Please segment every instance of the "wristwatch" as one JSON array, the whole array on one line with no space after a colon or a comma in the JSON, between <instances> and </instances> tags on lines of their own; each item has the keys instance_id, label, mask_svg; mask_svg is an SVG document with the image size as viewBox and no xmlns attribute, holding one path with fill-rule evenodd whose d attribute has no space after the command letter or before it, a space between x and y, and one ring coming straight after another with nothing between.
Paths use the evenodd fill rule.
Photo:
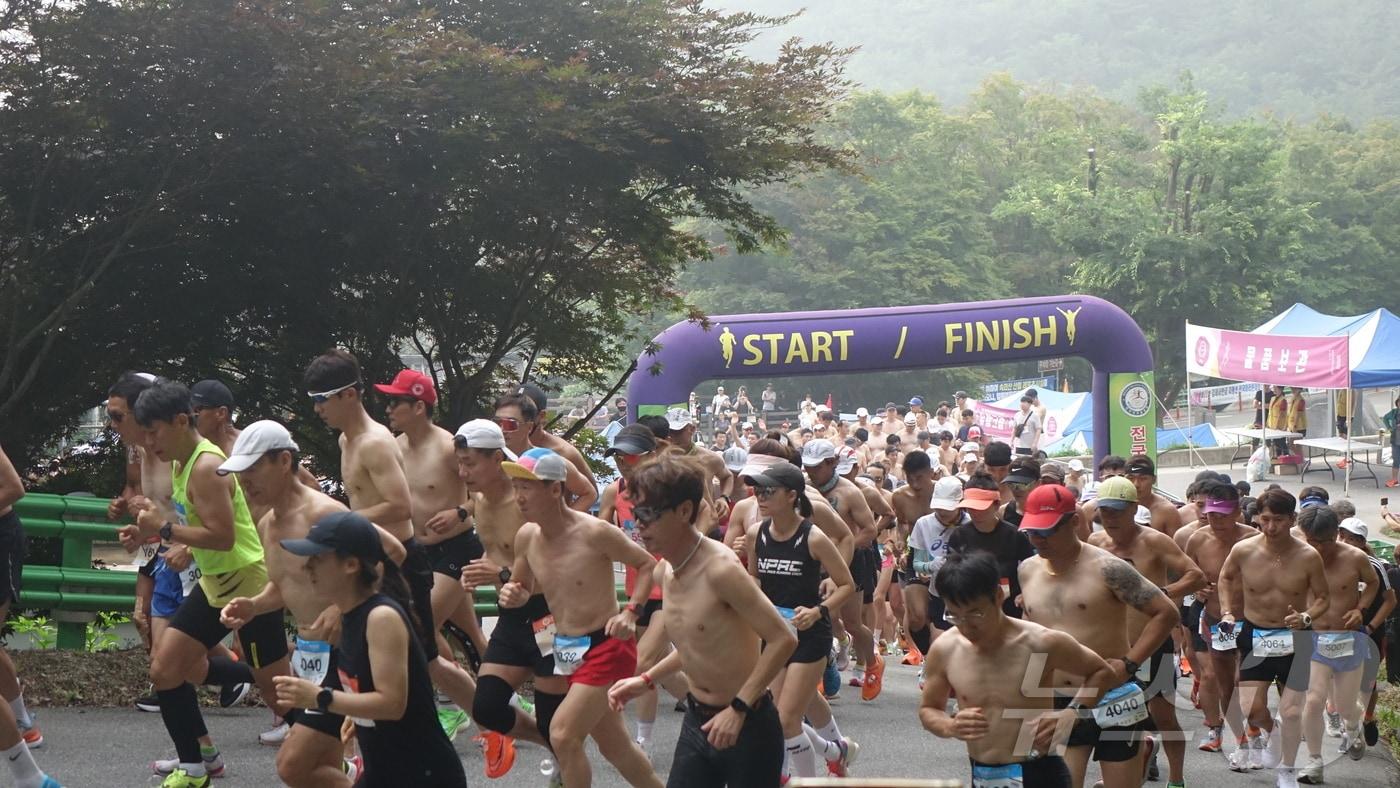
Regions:
<instances>
[{"instance_id":1,"label":"wristwatch","mask_svg":"<svg viewBox=\"0 0 1400 788\"><path fill-rule=\"evenodd\" d=\"M623 609L628 612L632 613L636 617L640 616L641 611L641 607L635 603L630 601L624 605Z\"/></svg>"},{"instance_id":2,"label":"wristwatch","mask_svg":"<svg viewBox=\"0 0 1400 788\"><path fill-rule=\"evenodd\" d=\"M1302 612L1300 615L1302 625L1301 629L1311 629L1313 624L1313 618L1308 612Z\"/></svg>"},{"instance_id":3,"label":"wristwatch","mask_svg":"<svg viewBox=\"0 0 1400 788\"><path fill-rule=\"evenodd\" d=\"M504 585L511 581L512 573L511 569L507 567L501 569L498 576L501 584Z\"/></svg>"},{"instance_id":4,"label":"wristwatch","mask_svg":"<svg viewBox=\"0 0 1400 788\"><path fill-rule=\"evenodd\" d=\"M1122 659L1127 675L1130 680L1135 676L1140 667L1140 664L1126 657Z\"/></svg>"},{"instance_id":5,"label":"wristwatch","mask_svg":"<svg viewBox=\"0 0 1400 788\"><path fill-rule=\"evenodd\" d=\"M329 707L333 700L334 690L331 688L322 688L318 693L316 697L317 707L320 712L325 713L329 712Z\"/></svg>"},{"instance_id":6,"label":"wristwatch","mask_svg":"<svg viewBox=\"0 0 1400 788\"><path fill-rule=\"evenodd\" d=\"M465 508L461 506L457 506L456 511L460 522L466 522L469 517L469 512Z\"/></svg>"},{"instance_id":7,"label":"wristwatch","mask_svg":"<svg viewBox=\"0 0 1400 788\"><path fill-rule=\"evenodd\" d=\"M158 530L158 534L163 541L171 541L173 536L173 523L166 521Z\"/></svg>"},{"instance_id":8,"label":"wristwatch","mask_svg":"<svg viewBox=\"0 0 1400 788\"><path fill-rule=\"evenodd\" d=\"M741 714L748 715L752 712L751 707L736 695L730 704L730 708Z\"/></svg>"}]
</instances>

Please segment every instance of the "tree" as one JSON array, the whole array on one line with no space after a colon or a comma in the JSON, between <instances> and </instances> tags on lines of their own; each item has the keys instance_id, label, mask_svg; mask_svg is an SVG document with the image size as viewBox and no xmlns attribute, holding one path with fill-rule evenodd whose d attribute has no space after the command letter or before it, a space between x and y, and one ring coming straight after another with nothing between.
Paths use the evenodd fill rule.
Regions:
<instances>
[{"instance_id":1,"label":"tree","mask_svg":"<svg viewBox=\"0 0 1400 788\"><path fill-rule=\"evenodd\" d=\"M386 379L396 371L400 346L418 343L434 363L452 425L487 397L512 358L549 358L555 370L596 377L618 360L629 340L624 318L675 303L674 278L683 262L708 257L708 243L684 220L704 218L746 250L781 237L780 226L754 206L743 189L846 163L845 154L816 140L813 131L843 92L844 50L790 42L771 63L741 53L756 31L786 20L724 13L679 0L608 0L580 5L527 0L470 7L452 3L326 5L280 0L242 4L23 0L6 6L0 76L0 369L0 440L19 458L31 457L123 368L145 368L189 381L219 372L244 396L247 413L312 419L300 372L314 353L338 343L360 354L368 378ZM334 468L334 444L317 424L299 435Z\"/></svg>"}]
</instances>

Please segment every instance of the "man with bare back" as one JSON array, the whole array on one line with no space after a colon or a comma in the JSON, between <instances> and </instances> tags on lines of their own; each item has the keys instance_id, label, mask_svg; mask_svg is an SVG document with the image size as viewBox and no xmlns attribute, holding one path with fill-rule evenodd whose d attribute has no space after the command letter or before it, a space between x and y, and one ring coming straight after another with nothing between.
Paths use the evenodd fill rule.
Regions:
<instances>
[{"instance_id":1,"label":"man with bare back","mask_svg":"<svg viewBox=\"0 0 1400 788\"><path fill-rule=\"evenodd\" d=\"M635 626L651 590L656 559L614 525L564 506L564 487L569 463L550 449L535 448L501 466L512 479L518 505L527 522L517 532L513 570L500 592L500 605L507 609L526 606L533 595L543 594L552 613L536 634L540 647L552 651L555 675L567 679L568 690L548 726L549 743L558 761L562 782L571 788L589 788L592 776L584 741L592 736L600 751L630 785L657 788L661 785L642 750L629 736L620 713L609 707L607 693L615 682L634 677L637 657ZM614 561L636 569L634 590L628 604L619 611L613 573Z\"/></svg>"},{"instance_id":2,"label":"man with bare back","mask_svg":"<svg viewBox=\"0 0 1400 788\"><path fill-rule=\"evenodd\" d=\"M1127 478L1136 488L1138 495L1138 505L1146 507L1151 511L1151 527L1171 537L1182 526L1180 515L1173 504L1154 490L1156 479L1155 464L1152 459L1144 455L1135 455L1129 458L1126 469Z\"/></svg>"},{"instance_id":3,"label":"man with bare back","mask_svg":"<svg viewBox=\"0 0 1400 788\"><path fill-rule=\"evenodd\" d=\"M667 676L684 670L692 686L667 788L769 788L779 784L784 754L784 739L777 709L769 688L797 646L797 636L729 550L707 538L696 528L708 473L691 458L663 455L637 470L633 483L638 505L633 509L644 546L665 560L660 569L666 605L665 628L676 649L648 672L615 684L608 698L616 711Z\"/></svg>"},{"instance_id":4,"label":"man with bare back","mask_svg":"<svg viewBox=\"0 0 1400 788\"><path fill-rule=\"evenodd\" d=\"M533 446L551 449L568 460L586 481L589 487L595 490L595 496L587 500L589 505L579 506L576 501L570 504L574 508L585 512L597 500L596 492L597 484L593 473L581 451L570 442L548 430L549 419L547 395L542 388L532 382L525 382L519 388L516 393L525 395L535 403L537 412L536 425L530 436L530 442Z\"/></svg>"},{"instance_id":5,"label":"man with bare back","mask_svg":"<svg viewBox=\"0 0 1400 788\"><path fill-rule=\"evenodd\" d=\"M1148 662L1179 621L1178 609L1166 595L1129 564L1108 551L1080 541L1077 530L1079 514L1074 494L1059 484L1041 484L1027 495L1020 529L1027 534L1039 555L1022 562L1018 568L1026 619L1067 633L1105 659L1113 673L1111 688L1091 716L1082 716L1070 736L1066 756L1076 788L1081 788L1091 752L1100 763L1106 787L1113 788L1140 785L1157 739L1145 735L1148 706L1142 686L1135 679L1140 667ZM1147 619L1135 638L1131 638L1127 613L1133 609ZM1057 699L1057 705L1070 705L1069 697Z\"/></svg>"}]
</instances>

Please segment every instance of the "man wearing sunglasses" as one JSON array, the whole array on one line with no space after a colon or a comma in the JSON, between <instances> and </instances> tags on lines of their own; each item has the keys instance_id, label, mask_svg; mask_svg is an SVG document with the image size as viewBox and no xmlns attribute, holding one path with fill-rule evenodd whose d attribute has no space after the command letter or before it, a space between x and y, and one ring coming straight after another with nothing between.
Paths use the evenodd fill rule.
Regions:
<instances>
[{"instance_id":1,"label":"man wearing sunglasses","mask_svg":"<svg viewBox=\"0 0 1400 788\"><path fill-rule=\"evenodd\" d=\"M563 457L570 462L586 482L593 495L588 501L588 506L581 508L576 504L572 507L587 512L597 499L597 482L582 452L570 442L549 431L546 427L550 422L549 414L547 410L548 401L545 391L533 382L525 382L519 388L516 393L525 395L536 405L535 426L529 437L531 445L550 449ZM626 400L620 397L619 420L626 425ZM607 409L605 405L599 412L605 414Z\"/></svg>"},{"instance_id":2,"label":"man wearing sunglasses","mask_svg":"<svg viewBox=\"0 0 1400 788\"><path fill-rule=\"evenodd\" d=\"M1139 786L1157 739L1146 735L1148 710L1144 692L1135 677L1141 664L1147 663L1180 619L1176 604L1127 562L1102 549L1080 541L1077 529L1079 514L1074 494L1061 485L1041 485L1027 494L1020 530L1026 533L1039 555L1020 564L1018 570L1026 619L1066 633L1101 656L1113 671L1112 688L1092 710L1084 709L1069 738L1066 756L1076 788L1081 788L1091 753L1100 764L1106 787ZM1147 619L1136 638L1130 639L1128 617L1130 608ZM1080 707L1073 697L1056 697L1057 707Z\"/></svg>"},{"instance_id":3,"label":"man wearing sunglasses","mask_svg":"<svg viewBox=\"0 0 1400 788\"><path fill-rule=\"evenodd\" d=\"M459 728L470 723L464 710L470 708L476 686L469 675L449 657L452 653L440 630L450 620L465 633L479 653L486 645L469 598L460 582L463 567L484 554L467 508L468 494L458 472L452 434L431 422L438 399L433 379L418 371L404 368L387 384L375 384L375 390L389 398L385 410L390 429L398 434L396 438L410 490L414 540L421 546L432 569L430 590L431 629L442 663L429 659L430 672L436 682L461 709L439 709L440 721L449 738L454 738Z\"/></svg>"},{"instance_id":4,"label":"man wearing sunglasses","mask_svg":"<svg viewBox=\"0 0 1400 788\"><path fill-rule=\"evenodd\" d=\"M1164 497L1156 493L1154 486L1156 481L1155 464L1152 459L1144 455L1133 455L1128 461L1126 470L1128 480L1132 482L1137 491L1139 505L1147 507L1152 514L1152 527L1171 537L1183 524L1177 508Z\"/></svg>"},{"instance_id":5,"label":"man wearing sunglasses","mask_svg":"<svg viewBox=\"0 0 1400 788\"><path fill-rule=\"evenodd\" d=\"M635 472L634 485L639 504L634 510L643 545L666 561L660 572L667 606L667 630L676 650L644 674L617 683L609 693L610 705L617 710L654 687L661 678L683 671L690 677L691 690L668 781L669 788L768 788L779 784L783 764L784 740L779 716L769 688L796 648L797 636L726 547L708 539L697 527L709 474L692 459L664 453Z\"/></svg>"},{"instance_id":6,"label":"man wearing sunglasses","mask_svg":"<svg viewBox=\"0 0 1400 788\"><path fill-rule=\"evenodd\" d=\"M534 437L539 431L539 412L534 400L525 393L513 393L498 398L494 405L494 421L502 431L509 449L514 455L521 456L535 446ZM588 512L599 495L591 476L586 476L570 461L565 486L569 507L582 512Z\"/></svg>"},{"instance_id":7,"label":"man wearing sunglasses","mask_svg":"<svg viewBox=\"0 0 1400 788\"><path fill-rule=\"evenodd\" d=\"M1034 458L1019 456L1010 462L1007 472L1000 482L1001 489L1010 494L1011 499L1002 510L1002 518L1013 525L1019 526L1021 522L1029 494L1041 484L1041 463Z\"/></svg>"},{"instance_id":8,"label":"man wearing sunglasses","mask_svg":"<svg viewBox=\"0 0 1400 788\"><path fill-rule=\"evenodd\" d=\"M1088 541L1131 564L1140 573L1175 602L1205 586L1205 576L1169 536L1151 527L1142 527L1135 516L1144 509L1139 505L1138 492L1133 483L1121 478L1106 480L1099 488L1098 507L1103 521L1104 531L1092 534ZM1183 788L1185 743L1173 703L1176 691L1175 644L1170 635L1161 642L1149 661L1143 664L1136 675L1144 685L1150 713L1156 730L1164 735L1163 745L1169 765L1168 788ZM1148 620L1135 611L1128 611L1128 636L1136 641Z\"/></svg>"},{"instance_id":9,"label":"man wearing sunglasses","mask_svg":"<svg viewBox=\"0 0 1400 788\"><path fill-rule=\"evenodd\" d=\"M654 456L657 446L655 435L643 425L632 425L621 429L604 456L614 458L620 476L603 490L598 517L615 525L636 543L642 544L634 511L633 477L639 467ZM649 596L637 619L636 625L638 648L637 675L643 673L659 661L669 650L662 625L663 607L661 584L654 583ZM636 743L644 750L648 750L657 713L658 695L652 690L638 702ZM628 565L625 569L625 590L630 596L636 588L637 570ZM678 698L683 697L686 690L682 677L671 677L666 686Z\"/></svg>"}]
</instances>

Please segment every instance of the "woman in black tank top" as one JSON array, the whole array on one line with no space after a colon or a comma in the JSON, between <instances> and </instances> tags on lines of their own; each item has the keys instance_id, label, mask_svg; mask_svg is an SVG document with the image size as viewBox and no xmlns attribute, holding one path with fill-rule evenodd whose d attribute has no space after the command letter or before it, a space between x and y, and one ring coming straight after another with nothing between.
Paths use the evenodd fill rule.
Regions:
<instances>
[{"instance_id":1,"label":"woman in black tank top","mask_svg":"<svg viewBox=\"0 0 1400 788\"><path fill-rule=\"evenodd\" d=\"M773 686L787 747L790 775L805 777L816 776L818 756L843 768L854 752L847 738L803 727L803 719L810 707L826 704L817 691L833 643L829 609L838 609L855 589L850 570L831 540L811 523L812 505L806 494L805 476L794 465L783 463L744 480L753 488L760 513L765 519L750 527L747 535L748 569L768 598L797 633L799 644ZM835 586L823 599L822 586L824 573Z\"/></svg>"},{"instance_id":2,"label":"woman in black tank top","mask_svg":"<svg viewBox=\"0 0 1400 788\"><path fill-rule=\"evenodd\" d=\"M364 517L352 512L338 512L319 520L304 539L282 540L282 548L308 558L305 570L320 593L343 611L342 632L335 660L343 690L325 689L302 678L277 676L278 698L296 708L328 710L353 719L365 769L356 786L424 786L466 788L466 779L461 761L439 723L425 655L409 621L408 588L392 563L386 560L378 531Z\"/></svg>"}]
</instances>

